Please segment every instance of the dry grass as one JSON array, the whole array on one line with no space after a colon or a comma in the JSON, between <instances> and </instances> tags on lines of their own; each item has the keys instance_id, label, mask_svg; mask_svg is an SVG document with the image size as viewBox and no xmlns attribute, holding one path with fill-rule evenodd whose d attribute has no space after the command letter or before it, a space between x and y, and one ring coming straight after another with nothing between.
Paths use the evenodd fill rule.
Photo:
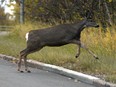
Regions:
<instances>
[{"instance_id":1,"label":"dry grass","mask_svg":"<svg viewBox=\"0 0 116 87\"><path fill-rule=\"evenodd\" d=\"M68 45L54 48L48 47L43 48L41 51L31 54L28 56L29 58L37 60L43 62L57 65L68 68L74 70L90 74L97 76L101 78L105 78L108 82L109 81L116 83L116 32L114 28L116 28L116 27L110 27L112 28L107 28L106 32L103 32L101 28L97 29L94 28L86 29L82 32L82 42L84 42L84 44L96 54L98 55L100 59L99 60L95 60L89 53L82 49L81 50L81 54L79 58L77 60L75 57L77 46L75 45ZM20 26L22 25L16 25L15 28L10 35L6 36L1 36L0 39L0 53L11 55L17 57L20 51L25 48L26 45L24 37L25 33L32 29L40 29L44 27L44 28L50 26L48 25L42 24L40 23L39 25L35 24L27 23L27 24Z\"/></svg>"}]
</instances>

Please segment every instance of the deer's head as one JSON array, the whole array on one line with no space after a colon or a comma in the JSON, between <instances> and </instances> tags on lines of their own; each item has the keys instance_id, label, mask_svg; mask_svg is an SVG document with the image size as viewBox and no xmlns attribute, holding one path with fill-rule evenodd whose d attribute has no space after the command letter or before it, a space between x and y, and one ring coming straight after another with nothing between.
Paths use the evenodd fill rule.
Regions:
<instances>
[{"instance_id":1,"label":"deer's head","mask_svg":"<svg viewBox=\"0 0 116 87\"><path fill-rule=\"evenodd\" d=\"M88 11L86 12L86 16L85 20L86 20L84 28L85 27L99 27L99 25L94 21L92 12Z\"/></svg>"}]
</instances>

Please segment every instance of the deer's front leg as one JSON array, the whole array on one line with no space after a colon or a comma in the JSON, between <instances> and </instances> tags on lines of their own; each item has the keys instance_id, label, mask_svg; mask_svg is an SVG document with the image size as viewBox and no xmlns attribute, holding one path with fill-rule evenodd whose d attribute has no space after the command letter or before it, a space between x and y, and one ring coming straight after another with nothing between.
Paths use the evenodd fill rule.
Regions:
<instances>
[{"instance_id":1,"label":"deer's front leg","mask_svg":"<svg viewBox=\"0 0 116 87\"><path fill-rule=\"evenodd\" d=\"M18 72L19 70L22 74L23 72L21 69L22 57L20 54L20 58L18 64Z\"/></svg>"},{"instance_id":2,"label":"deer's front leg","mask_svg":"<svg viewBox=\"0 0 116 87\"><path fill-rule=\"evenodd\" d=\"M28 69L27 62L27 56L24 57L24 58L25 70L26 71L29 73L30 73L32 72Z\"/></svg>"},{"instance_id":3,"label":"deer's front leg","mask_svg":"<svg viewBox=\"0 0 116 87\"><path fill-rule=\"evenodd\" d=\"M72 40L70 43L76 44L78 46L76 56L74 57L78 58L80 54L81 41L79 40Z\"/></svg>"},{"instance_id":4,"label":"deer's front leg","mask_svg":"<svg viewBox=\"0 0 116 87\"><path fill-rule=\"evenodd\" d=\"M77 51L77 53L75 57L78 58L80 54L80 46L81 48L80 44L76 45L78 46Z\"/></svg>"},{"instance_id":5,"label":"deer's front leg","mask_svg":"<svg viewBox=\"0 0 116 87\"><path fill-rule=\"evenodd\" d=\"M83 44L81 42L81 47L88 51L95 59L99 59L97 55L95 54L90 50Z\"/></svg>"}]
</instances>

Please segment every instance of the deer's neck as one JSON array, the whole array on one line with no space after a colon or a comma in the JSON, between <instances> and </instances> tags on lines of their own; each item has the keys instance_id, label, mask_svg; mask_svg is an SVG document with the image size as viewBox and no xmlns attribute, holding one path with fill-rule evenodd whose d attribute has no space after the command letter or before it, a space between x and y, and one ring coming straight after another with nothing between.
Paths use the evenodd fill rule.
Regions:
<instances>
[{"instance_id":1,"label":"deer's neck","mask_svg":"<svg viewBox=\"0 0 116 87\"><path fill-rule=\"evenodd\" d=\"M86 19L82 20L81 22L72 24L73 27L79 32L81 32L85 27Z\"/></svg>"}]
</instances>

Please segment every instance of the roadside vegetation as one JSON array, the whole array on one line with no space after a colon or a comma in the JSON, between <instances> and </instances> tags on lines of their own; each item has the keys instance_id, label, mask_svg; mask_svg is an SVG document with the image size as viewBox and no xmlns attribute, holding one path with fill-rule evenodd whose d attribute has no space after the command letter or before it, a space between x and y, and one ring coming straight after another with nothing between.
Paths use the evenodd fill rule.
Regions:
<instances>
[{"instance_id":1,"label":"roadside vegetation","mask_svg":"<svg viewBox=\"0 0 116 87\"><path fill-rule=\"evenodd\" d=\"M98 55L99 59L99 60L94 59L88 52L83 49L81 49L81 55L76 60L75 56L77 48L77 46L72 44L67 45L60 47L46 47L41 50L40 51L29 55L28 57L29 59L33 59L42 62L52 64L60 66L77 71L92 75L96 76L111 82L116 83L116 32L115 30L116 26L112 27L110 27L103 31L102 28L91 28L85 29L82 33L82 38L81 38L83 43L96 54ZM39 29L47 27L50 27L50 25L48 25L40 23L36 24L30 23L26 23L23 25L15 25L14 29L12 29L10 34L5 36L0 36L0 52L1 54L5 54L16 57L17 59L19 56L19 52L25 48L26 47L25 34L27 32L32 29Z\"/></svg>"}]
</instances>

